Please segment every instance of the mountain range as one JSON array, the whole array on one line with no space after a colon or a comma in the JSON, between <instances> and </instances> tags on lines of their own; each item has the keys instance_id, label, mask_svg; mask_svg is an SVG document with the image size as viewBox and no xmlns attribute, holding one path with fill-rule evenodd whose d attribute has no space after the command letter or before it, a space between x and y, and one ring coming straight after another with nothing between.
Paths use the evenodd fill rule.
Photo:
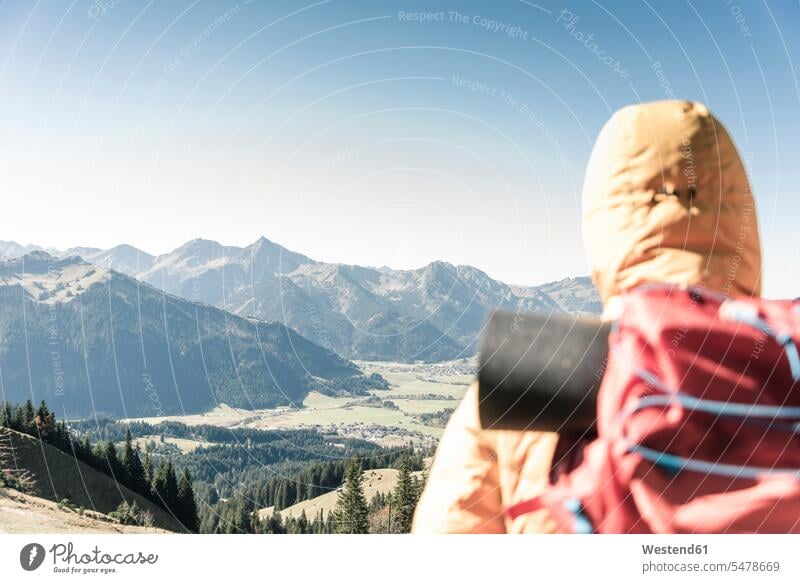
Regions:
<instances>
[{"instance_id":1,"label":"mountain range","mask_svg":"<svg viewBox=\"0 0 800 583\"><path fill-rule=\"evenodd\" d=\"M61 257L80 256L83 260L127 275L182 299L214 306L240 316L283 323L310 340L346 358L367 360L436 361L472 356L487 313L494 309L529 311L563 311L593 314L600 313L600 301L589 277L577 277L533 287L507 285L470 266L456 266L439 260L414 270L365 267L318 261L287 249L263 237L247 247L226 246L211 240L196 239L157 257L126 244L107 249L79 248L49 252ZM15 243L0 243L0 251L21 252L31 250Z\"/></svg>"},{"instance_id":2,"label":"mountain range","mask_svg":"<svg viewBox=\"0 0 800 583\"><path fill-rule=\"evenodd\" d=\"M163 292L128 275L86 262L74 254L60 259L43 251L34 251L0 264L0 401L46 400L62 417L107 413L124 417L151 416L207 411L219 403L251 409L300 404L310 389L326 392L384 386L381 378L365 377L355 364L318 345L280 323L241 317L202 303L192 302Z\"/></svg>"},{"instance_id":3,"label":"mountain range","mask_svg":"<svg viewBox=\"0 0 800 583\"><path fill-rule=\"evenodd\" d=\"M0 398L14 402L44 399L66 417L104 413L131 418L206 411L220 403L248 409L300 404L309 391L354 393L386 386L380 376L367 376L349 359L433 362L471 356L487 314L492 309L599 313L600 303L589 278L571 278L537 287L509 286L473 267L434 262L412 271L319 262L262 238L247 247L228 246L197 238L166 254L153 256L127 244L107 249L81 247L61 251L0 241Z\"/></svg>"}]
</instances>

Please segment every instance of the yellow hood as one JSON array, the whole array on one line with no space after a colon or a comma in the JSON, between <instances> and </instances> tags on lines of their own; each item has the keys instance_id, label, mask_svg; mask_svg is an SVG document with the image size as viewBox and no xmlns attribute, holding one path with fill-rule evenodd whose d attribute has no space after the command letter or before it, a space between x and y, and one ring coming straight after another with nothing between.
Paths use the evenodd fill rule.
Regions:
<instances>
[{"instance_id":1,"label":"yellow hood","mask_svg":"<svg viewBox=\"0 0 800 583\"><path fill-rule=\"evenodd\" d=\"M654 282L701 286L730 295L760 296L761 280L761 257L755 205L743 163L727 131L702 104L682 101L662 101L626 107L617 112L602 129L590 157L583 192L583 225L584 239L595 283L604 302L619 293L643 283Z\"/></svg>"}]
</instances>

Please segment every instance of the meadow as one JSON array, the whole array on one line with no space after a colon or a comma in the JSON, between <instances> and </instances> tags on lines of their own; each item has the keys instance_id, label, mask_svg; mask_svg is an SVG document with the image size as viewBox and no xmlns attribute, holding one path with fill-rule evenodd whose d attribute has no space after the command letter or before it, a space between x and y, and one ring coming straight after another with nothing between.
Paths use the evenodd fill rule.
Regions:
<instances>
[{"instance_id":1,"label":"meadow","mask_svg":"<svg viewBox=\"0 0 800 583\"><path fill-rule=\"evenodd\" d=\"M422 423L416 416L456 408L473 378L474 362L467 359L433 364L414 364L391 362L361 361L357 363L366 374L379 373L389 382L389 390L370 390L370 396L331 396L312 391L304 399L301 407L280 407L273 409L248 410L221 404L210 411L200 414L141 418L135 420L153 423L170 420L190 425L206 424L232 428L280 429L317 428L347 437L363 438L385 445L414 442L431 444L437 441L444 429ZM195 443L176 444L182 449L197 447Z\"/></svg>"}]
</instances>

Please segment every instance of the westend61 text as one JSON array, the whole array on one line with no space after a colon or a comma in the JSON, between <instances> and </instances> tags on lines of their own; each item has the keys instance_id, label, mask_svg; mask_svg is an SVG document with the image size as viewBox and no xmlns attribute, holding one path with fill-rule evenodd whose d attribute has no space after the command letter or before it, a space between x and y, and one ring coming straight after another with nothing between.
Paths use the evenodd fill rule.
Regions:
<instances>
[{"instance_id":1,"label":"westend61 text","mask_svg":"<svg viewBox=\"0 0 800 583\"><path fill-rule=\"evenodd\" d=\"M642 545L643 554L648 555L653 554L660 555L664 554L669 555L697 555L701 554L706 555L708 554L708 545L693 544L680 546L672 545Z\"/></svg>"}]
</instances>

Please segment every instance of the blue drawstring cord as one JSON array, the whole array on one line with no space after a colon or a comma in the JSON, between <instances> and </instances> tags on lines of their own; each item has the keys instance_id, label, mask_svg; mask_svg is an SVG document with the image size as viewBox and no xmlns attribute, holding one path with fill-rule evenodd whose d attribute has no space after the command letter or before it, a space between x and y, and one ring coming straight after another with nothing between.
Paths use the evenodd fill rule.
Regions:
<instances>
[{"instance_id":1,"label":"blue drawstring cord","mask_svg":"<svg viewBox=\"0 0 800 583\"><path fill-rule=\"evenodd\" d=\"M776 341L783 346L789 363L792 376L795 381L800 381L800 353L798 353L798 348L791 335L784 332L775 336Z\"/></svg>"},{"instance_id":2,"label":"blue drawstring cord","mask_svg":"<svg viewBox=\"0 0 800 583\"><path fill-rule=\"evenodd\" d=\"M791 374L794 381L800 381L800 352L790 333L786 332L776 333L766 321L758 315L757 306L736 301L727 301L721 309L724 317L730 320L750 325L776 340L778 344L782 346L789 362ZM794 311L800 311L797 306Z\"/></svg>"},{"instance_id":3,"label":"blue drawstring cord","mask_svg":"<svg viewBox=\"0 0 800 583\"><path fill-rule=\"evenodd\" d=\"M676 402L688 409L713 414L720 416L742 418L745 422L761 424L765 420L773 421L779 419L800 419L800 407L780 406L734 403L722 401L700 399L671 389L652 373L638 367L635 372L643 380L665 394L639 398L633 405L621 410L618 421L620 425L637 411L652 407L667 407ZM674 473L686 470L707 474L755 479L768 476L786 476L800 480L800 470L751 466L744 466L711 462L684 457L653 449L635 443L627 446L627 452L636 453L667 470ZM800 434L800 423L778 423L770 423L771 428Z\"/></svg>"},{"instance_id":4,"label":"blue drawstring cord","mask_svg":"<svg viewBox=\"0 0 800 583\"><path fill-rule=\"evenodd\" d=\"M646 459L676 473L685 470L706 474L711 474L735 478L742 478L757 479L768 476L786 476L796 479L800 479L800 470L752 466L744 466L705 461L682 457L637 445L633 445L627 450L632 453L637 453Z\"/></svg>"}]
</instances>

